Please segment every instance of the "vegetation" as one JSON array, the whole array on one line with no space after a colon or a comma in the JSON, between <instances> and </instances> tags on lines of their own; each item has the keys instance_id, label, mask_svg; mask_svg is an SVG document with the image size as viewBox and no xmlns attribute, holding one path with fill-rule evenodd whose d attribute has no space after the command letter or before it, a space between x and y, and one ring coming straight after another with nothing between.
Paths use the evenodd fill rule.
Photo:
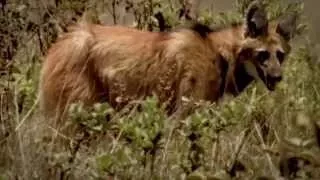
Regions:
<instances>
[{"instance_id":1,"label":"vegetation","mask_svg":"<svg viewBox=\"0 0 320 180\"><path fill-rule=\"evenodd\" d=\"M306 24L300 24L298 30L301 35L295 43L293 52L285 63L284 79L275 92L268 92L261 83L254 83L238 98L226 97L219 105L199 102L198 107L193 114L181 121L174 121L165 115L162 108L156 106L157 98L151 97L142 102L142 111L126 110L117 113L107 104L96 104L90 109L84 109L81 104L74 104L70 109L70 117L66 121L79 124L82 130L74 137L68 137L58 133L55 136L61 136L67 140L69 149L57 145L53 138L47 139L48 129L46 122L39 114L37 93L39 72L42 59L51 43L58 37L59 33L65 31L68 24L82 20L107 24L121 24L126 15L133 17L133 26L154 31L165 30L179 26L194 18L204 23L218 26L240 21L250 0L237 0L234 10L221 13L206 8L198 12L190 11L192 7L188 1L154 0L119 0L87 1L59 0L51 1L1 0L0 5L0 150L0 179L147 179L279 179L280 177L288 179L320 179L320 110L320 64L317 54L313 49L313 43L305 36ZM290 11L302 12L303 3L295 3L287 4L283 1L271 0L266 4L270 11L270 17L274 18ZM109 17L106 22L103 18L105 14ZM161 16L165 19L162 23Z\"/></svg>"}]
</instances>

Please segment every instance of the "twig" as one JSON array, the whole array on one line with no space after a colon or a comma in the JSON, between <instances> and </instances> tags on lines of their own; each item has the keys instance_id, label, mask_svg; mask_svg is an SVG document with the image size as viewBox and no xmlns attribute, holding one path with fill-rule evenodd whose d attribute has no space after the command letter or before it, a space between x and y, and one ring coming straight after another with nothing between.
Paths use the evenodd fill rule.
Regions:
<instances>
[{"instance_id":1,"label":"twig","mask_svg":"<svg viewBox=\"0 0 320 180\"><path fill-rule=\"evenodd\" d=\"M23 176L25 179L27 175L26 172L27 172L26 169L27 169L26 162L23 150L22 143L23 142L22 137L20 132L18 130L17 134L19 150L20 151L22 166L24 170L25 168L25 171L23 171ZM16 117L15 118L17 124L18 124L20 120L20 116L18 104L18 90L16 86L14 89L14 99L15 113Z\"/></svg>"},{"instance_id":2,"label":"twig","mask_svg":"<svg viewBox=\"0 0 320 180\"><path fill-rule=\"evenodd\" d=\"M39 95L36 100L30 109L27 113L19 123L16 127L15 130L16 132L19 128L20 130L20 128L24 123L30 116L37 106L39 102L40 98L39 97Z\"/></svg>"},{"instance_id":3,"label":"twig","mask_svg":"<svg viewBox=\"0 0 320 180\"><path fill-rule=\"evenodd\" d=\"M315 86L314 84L313 86L312 86L318 98L320 98L320 94L318 90Z\"/></svg>"},{"instance_id":4,"label":"twig","mask_svg":"<svg viewBox=\"0 0 320 180\"><path fill-rule=\"evenodd\" d=\"M110 153L111 155L113 153L117 146L121 136L122 136L123 130L122 128L121 130L116 138L116 139L113 140L113 145L111 150Z\"/></svg>"},{"instance_id":5,"label":"twig","mask_svg":"<svg viewBox=\"0 0 320 180\"><path fill-rule=\"evenodd\" d=\"M67 136L62 133L61 133L56 129L50 126L46 126L50 129L52 130L57 134L55 135L59 135L58 136L70 141L71 144L73 141L73 139Z\"/></svg>"},{"instance_id":6,"label":"twig","mask_svg":"<svg viewBox=\"0 0 320 180\"><path fill-rule=\"evenodd\" d=\"M270 169L273 176L274 177L278 177L278 172L276 175L275 172L277 172L270 156L266 151L265 154L265 155L267 159L269 166ZM258 123L256 122L254 122L254 127L256 131L260 141L262 148L263 149L267 149L262 136L261 133L260 129L259 131Z\"/></svg>"},{"instance_id":7,"label":"twig","mask_svg":"<svg viewBox=\"0 0 320 180\"><path fill-rule=\"evenodd\" d=\"M242 148L245 143L245 141L248 136L250 131L248 127L247 130L246 128L243 132L243 134L237 147L232 159L230 164L229 167L228 172L231 172L234 167L235 164L237 160Z\"/></svg>"},{"instance_id":8,"label":"twig","mask_svg":"<svg viewBox=\"0 0 320 180\"><path fill-rule=\"evenodd\" d=\"M113 0L111 4L112 8L112 12L111 13L113 18L113 22L116 26L117 22L116 9L117 2L116 1L118 0Z\"/></svg>"},{"instance_id":9,"label":"twig","mask_svg":"<svg viewBox=\"0 0 320 180\"><path fill-rule=\"evenodd\" d=\"M212 158L211 165L212 169L214 168L214 164L217 163L218 163L218 154L219 150L220 138L220 131L218 131L217 134L217 138L214 144L213 143L212 154Z\"/></svg>"},{"instance_id":10,"label":"twig","mask_svg":"<svg viewBox=\"0 0 320 180\"><path fill-rule=\"evenodd\" d=\"M1 125L1 129L4 133L6 131L4 114L4 110L2 110L6 108L4 108L5 104L4 100L5 96L5 93L0 93L0 120L2 127Z\"/></svg>"},{"instance_id":11,"label":"twig","mask_svg":"<svg viewBox=\"0 0 320 180\"><path fill-rule=\"evenodd\" d=\"M167 157L169 144L172 138L174 132L176 128L176 123L179 121L167 121L169 122L173 122L173 125L169 127L172 127L169 134L167 141L164 148L162 162L162 166L160 174L161 173L163 172L162 171L166 168L168 167L163 165L165 164L164 161L165 161ZM162 173L160 176L161 177L162 177Z\"/></svg>"}]
</instances>

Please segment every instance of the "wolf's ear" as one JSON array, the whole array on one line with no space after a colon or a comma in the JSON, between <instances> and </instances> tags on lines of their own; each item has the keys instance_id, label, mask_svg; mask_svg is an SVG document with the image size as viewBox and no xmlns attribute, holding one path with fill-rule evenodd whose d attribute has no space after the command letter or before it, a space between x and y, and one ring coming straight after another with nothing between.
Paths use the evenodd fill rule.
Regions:
<instances>
[{"instance_id":1,"label":"wolf's ear","mask_svg":"<svg viewBox=\"0 0 320 180\"><path fill-rule=\"evenodd\" d=\"M295 13L291 13L281 18L280 19L278 24L276 28L276 32L278 33L287 41L291 40L294 36L296 29L297 25L297 21L298 15Z\"/></svg>"},{"instance_id":2,"label":"wolf's ear","mask_svg":"<svg viewBox=\"0 0 320 180\"><path fill-rule=\"evenodd\" d=\"M246 14L246 27L247 25L246 32L246 36L249 36L253 38L257 38L255 37L266 35L268 32L268 23L267 14L264 7L261 2L257 1L255 1L250 4Z\"/></svg>"}]
</instances>

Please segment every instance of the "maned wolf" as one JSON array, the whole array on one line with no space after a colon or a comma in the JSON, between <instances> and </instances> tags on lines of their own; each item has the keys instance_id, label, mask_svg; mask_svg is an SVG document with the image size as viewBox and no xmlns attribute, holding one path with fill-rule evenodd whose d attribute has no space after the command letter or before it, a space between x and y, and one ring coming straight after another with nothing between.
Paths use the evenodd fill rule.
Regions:
<instances>
[{"instance_id":1,"label":"maned wolf","mask_svg":"<svg viewBox=\"0 0 320 180\"><path fill-rule=\"evenodd\" d=\"M269 90L274 90L282 75L281 65L290 51L289 41L293 36L296 25L296 15L290 15L277 21L268 21L264 8L258 3L252 3L248 9L244 23L216 30L212 30L205 26L198 24L192 27L169 32L149 32L121 26L108 26L81 24L72 28L70 32L63 35L50 49L42 67L40 87L41 106L47 116L61 115L70 103L80 101L87 105L91 105L96 102L107 102L116 108L121 108L132 100L140 99L152 95L156 95L161 103L168 102L168 113L174 113L182 107L184 96L192 100L205 100L213 102L218 100L225 92L237 95L242 91L256 78L262 80Z\"/></svg>"}]
</instances>

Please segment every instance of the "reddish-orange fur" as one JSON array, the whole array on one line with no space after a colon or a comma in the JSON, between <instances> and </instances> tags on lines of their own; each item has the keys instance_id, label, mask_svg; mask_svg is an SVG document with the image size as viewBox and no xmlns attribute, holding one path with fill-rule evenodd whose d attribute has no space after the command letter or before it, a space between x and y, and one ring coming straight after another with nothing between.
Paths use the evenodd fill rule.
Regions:
<instances>
[{"instance_id":1,"label":"reddish-orange fur","mask_svg":"<svg viewBox=\"0 0 320 180\"><path fill-rule=\"evenodd\" d=\"M112 27L95 25L79 25L59 39L57 43L53 44L43 65L40 84L41 104L45 114L52 116L56 114L60 115L70 102L82 101L89 106L96 102L106 101L115 107L121 108L130 101L155 94L161 102L168 102L168 109L172 112L180 107L182 96L191 97L196 100L203 99L213 101L217 100L219 95L219 87L221 79L219 75L220 71L217 61L219 58L217 52L213 50L209 39L200 37L198 33L187 29L169 33L147 32L125 27L116 26Z\"/></svg>"}]
</instances>

